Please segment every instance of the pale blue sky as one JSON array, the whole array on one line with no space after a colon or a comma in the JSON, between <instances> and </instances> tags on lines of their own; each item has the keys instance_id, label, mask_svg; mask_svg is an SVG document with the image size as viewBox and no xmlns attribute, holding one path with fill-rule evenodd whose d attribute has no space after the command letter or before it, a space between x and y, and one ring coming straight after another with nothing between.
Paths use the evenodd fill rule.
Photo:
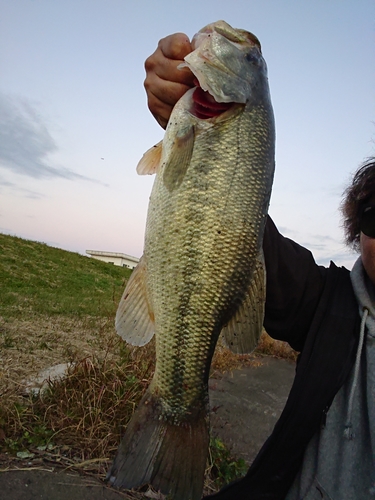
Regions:
<instances>
[{"instance_id":1,"label":"pale blue sky","mask_svg":"<svg viewBox=\"0 0 375 500\"><path fill-rule=\"evenodd\" d=\"M233 26L251 31L259 37L268 66L271 92L276 119L277 139L276 170L270 213L282 232L310 249L319 263L327 264L331 258L338 264L350 267L356 257L343 246L339 210L340 196L352 173L365 157L374 154L375 68L375 3L371 0L260 0L232 1L124 0L0 0L0 231L83 253L88 249L122 252L137 256L142 254L145 219L153 177L136 176L135 167L143 152L161 139L163 132L149 113L143 87L145 58L154 51L160 37L179 31L192 35L206 24L222 18Z\"/></svg>"}]
</instances>

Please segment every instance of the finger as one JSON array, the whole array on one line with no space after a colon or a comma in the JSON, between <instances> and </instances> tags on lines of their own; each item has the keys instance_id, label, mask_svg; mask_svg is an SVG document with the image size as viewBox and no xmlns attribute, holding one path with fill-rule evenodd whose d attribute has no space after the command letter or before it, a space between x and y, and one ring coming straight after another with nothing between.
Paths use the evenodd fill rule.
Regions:
<instances>
[{"instance_id":1,"label":"finger","mask_svg":"<svg viewBox=\"0 0 375 500\"><path fill-rule=\"evenodd\" d=\"M189 87L193 86L194 76L188 68L179 68L179 65L184 61L179 61L158 57L156 53L147 59L145 63L146 77L145 81L147 84L146 89L153 85L163 83L159 80L163 80L167 82L178 83L185 85ZM156 81L155 77L161 79Z\"/></svg>"},{"instance_id":2,"label":"finger","mask_svg":"<svg viewBox=\"0 0 375 500\"><path fill-rule=\"evenodd\" d=\"M191 86L183 83L179 83L174 81L165 80L154 73L147 76L144 82L144 86L146 90L147 96L154 96L163 102L169 105L174 105Z\"/></svg>"},{"instance_id":3,"label":"finger","mask_svg":"<svg viewBox=\"0 0 375 500\"><path fill-rule=\"evenodd\" d=\"M188 67L179 68L184 61L184 58L193 50L188 36L183 33L177 33L160 40L159 47L162 53L166 59L165 66L161 66L161 72L160 77L171 81L180 83L189 87L194 86L194 76ZM187 91L186 87L183 91Z\"/></svg>"},{"instance_id":4,"label":"finger","mask_svg":"<svg viewBox=\"0 0 375 500\"><path fill-rule=\"evenodd\" d=\"M164 38L159 41L158 47L162 52L167 59L180 60L180 61L184 59L184 57L192 51L192 47L189 38L186 34L182 33L175 33Z\"/></svg>"},{"instance_id":5,"label":"finger","mask_svg":"<svg viewBox=\"0 0 375 500\"><path fill-rule=\"evenodd\" d=\"M177 83L181 83L188 86L193 86L194 76L188 68L181 68L179 67L183 60L170 59L164 56L164 55L160 47L145 61L146 78L146 82L150 81L150 85L155 84L160 82L152 80L156 76L163 80Z\"/></svg>"},{"instance_id":6,"label":"finger","mask_svg":"<svg viewBox=\"0 0 375 500\"><path fill-rule=\"evenodd\" d=\"M169 82L159 79L160 83L151 85L148 89L148 82L145 80L145 85L148 102L148 107L159 123L163 122L163 127L165 128L173 108L176 103L190 87L180 84L172 82Z\"/></svg>"},{"instance_id":7,"label":"finger","mask_svg":"<svg viewBox=\"0 0 375 500\"><path fill-rule=\"evenodd\" d=\"M178 67L183 61L185 56L191 52L192 48L188 37L180 32L169 36L160 40L156 51L146 60L145 65L146 73L149 74L155 73L161 78L167 80L191 85L193 76L188 68L179 69Z\"/></svg>"},{"instance_id":8,"label":"finger","mask_svg":"<svg viewBox=\"0 0 375 500\"><path fill-rule=\"evenodd\" d=\"M185 56L192 51L191 45L188 37L181 33L168 36L160 41L156 50L145 62L146 76L144 83L147 95L149 108L151 112L162 126L165 127L168 121L169 117L174 105L180 98L194 83L194 77L188 68L178 68Z\"/></svg>"},{"instance_id":9,"label":"finger","mask_svg":"<svg viewBox=\"0 0 375 500\"><path fill-rule=\"evenodd\" d=\"M168 105L161 101L155 96L149 95L148 98L148 105L151 112L161 127L165 129L168 123L173 107L172 105Z\"/></svg>"}]
</instances>

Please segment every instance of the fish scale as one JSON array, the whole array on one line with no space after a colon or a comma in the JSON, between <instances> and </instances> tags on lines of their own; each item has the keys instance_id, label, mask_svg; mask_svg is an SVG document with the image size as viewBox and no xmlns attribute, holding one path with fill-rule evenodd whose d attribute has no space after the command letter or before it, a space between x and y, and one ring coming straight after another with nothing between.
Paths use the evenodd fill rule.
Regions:
<instances>
[{"instance_id":1,"label":"fish scale","mask_svg":"<svg viewBox=\"0 0 375 500\"><path fill-rule=\"evenodd\" d=\"M195 115L194 89L189 90L176 105L170 118L162 144L149 150L140 162L138 170L143 173L157 172L150 199L146 226L144 255L129 281L119 306L116 321L116 329L124 339L136 345L144 345L155 333L156 347L156 366L153 380L130 422L109 473L109 479L115 487L135 488L147 483L176 500L197 500L201 497L209 437L208 380L211 361L220 332L234 351L243 352L253 349L261 332L265 294L264 271L261 248L264 228L271 191L274 166L274 125L265 64L255 37L220 21L204 28L196 39L197 48L184 59L203 88L218 101L229 103L208 113L211 117L203 119L200 110L205 104L205 93L199 93L199 109Z\"/></svg>"},{"instance_id":2,"label":"fish scale","mask_svg":"<svg viewBox=\"0 0 375 500\"><path fill-rule=\"evenodd\" d=\"M242 115L235 128L232 124L222 125L223 130L211 129L196 138L190 166L179 189L170 193L163 183L162 171L155 184L151 197L150 214L147 224L147 236L145 253L150 274L157 277L153 283L155 294L161 298L162 307L155 309L158 320L155 324L157 363L155 379L163 397L164 390L168 385L168 393L174 394L180 378L186 383L184 373L187 364L191 367L192 376L183 394L185 401L183 405L178 401L183 416L187 409L201 401L200 393L195 388L202 384L202 374L212 353L212 331L217 337L221 331L220 318L233 301L233 296L245 288L241 284L249 279L248 261L257 256L260 247L253 243L259 231L258 227L264 218L264 213L259 210L264 194L258 189L259 196L249 199L248 190L263 183L251 172L240 168L230 145L236 142L242 119L251 121L251 116ZM169 345L180 344L180 354L187 357L186 363L180 363L178 358L169 355ZM255 164L251 148L243 141L245 151L241 151L241 161ZM208 157L207 144L220 143L220 148L212 158ZM196 353L192 348L196 342L203 344L202 338L207 339L205 353L203 347ZM167 300L166 294L171 289L170 280L174 285L175 301ZM189 318L186 329L180 329L177 318ZM192 225L185 234L178 230L185 225L187 219ZM253 232L249 232L245 227L248 220L255 226ZM171 260L162 265L167 250ZM190 253L197 248L195 258ZM151 248L152 254L148 256L147 250ZM221 269L229 271L224 276ZM219 246L221 252L213 251ZM230 278L234 273L238 279ZM186 345L186 355L182 353ZM158 208L152 211L153 204ZM161 374L158 367L163 367ZM170 371L175 374L171 378Z\"/></svg>"}]
</instances>

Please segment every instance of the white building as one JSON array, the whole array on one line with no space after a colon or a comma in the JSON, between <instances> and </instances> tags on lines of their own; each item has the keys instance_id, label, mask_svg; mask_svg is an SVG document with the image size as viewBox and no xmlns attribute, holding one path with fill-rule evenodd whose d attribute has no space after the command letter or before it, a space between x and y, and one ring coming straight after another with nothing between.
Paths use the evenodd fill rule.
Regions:
<instances>
[{"instance_id":1,"label":"white building","mask_svg":"<svg viewBox=\"0 0 375 500\"><path fill-rule=\"evenodd\" d=\"M121 253L108 252L102 251L86 250L86 253L91 256L91 257L101 261L123 267L128 267L126 268L134 269L139 262L139 258L138 258Z\"/></svg>"}]
</instances>

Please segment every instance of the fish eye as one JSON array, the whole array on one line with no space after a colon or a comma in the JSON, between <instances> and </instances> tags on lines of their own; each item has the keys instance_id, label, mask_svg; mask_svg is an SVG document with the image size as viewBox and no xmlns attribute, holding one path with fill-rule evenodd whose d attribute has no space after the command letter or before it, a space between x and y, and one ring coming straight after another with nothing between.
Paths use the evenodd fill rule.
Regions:
<instances>
[{"instance_id":1,"label":"fish eye","mask_svg":"<svg viewBox=\"0 0 375 500\"><path fill-rule=\"evenodd\" d=\"M251 64L255 65L259 65L259 53L258 53L253 50L251 50L245 54L245 59Z\"/></svg>"}]
</instances>

